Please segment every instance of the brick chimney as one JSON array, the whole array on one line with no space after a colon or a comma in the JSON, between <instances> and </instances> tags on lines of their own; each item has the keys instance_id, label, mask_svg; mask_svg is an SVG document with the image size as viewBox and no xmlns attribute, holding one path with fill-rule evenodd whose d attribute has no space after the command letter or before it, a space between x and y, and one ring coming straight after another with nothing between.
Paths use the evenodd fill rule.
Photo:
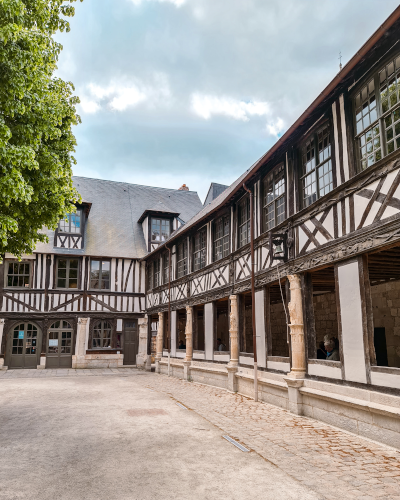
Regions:
<instances>
[{"instance_id":1,"label":"brick chimney","mask_svg":"<svg viewBox=\"0 0 400 500\"><path fill-rule=\"evenodd\" d=\"M188 191L189 191L189 187L186 186L186 184L184 184L177 190Z\"/></svg>"}]
</instances>

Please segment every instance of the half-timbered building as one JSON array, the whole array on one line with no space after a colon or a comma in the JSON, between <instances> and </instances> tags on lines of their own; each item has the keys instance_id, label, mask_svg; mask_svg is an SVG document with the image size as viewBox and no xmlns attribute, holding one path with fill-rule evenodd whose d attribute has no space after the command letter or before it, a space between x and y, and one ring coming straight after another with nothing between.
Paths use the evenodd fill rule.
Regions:
<instances>
[{"instance_id":1,"label":"half-timbered building","mask_svg":"<svg viewBox=\"0 0 400 500\"><path fill-rule=\"evenodd\" d=\"M157 371L186 379L210 384L253 396L254 351L258 359L258 398L300 414L310 416L400 448L400 19L399 7L373 35L299 118L266 154L238 179L143 259L146 264L146 311L150 322L157 326ZM254 264L255 294L251 294L251 214L254 219Z\"/></svg>"},{"instance_id":2,"label":"half-timbered building","mask_svg":"<svg viewBox=\"0 0 400 500\"><path fill-rule=\"evenodd\" d=\"M60 222L56 231L47 231L48 243L38 245L33 255L26 255L19 261L7 253L0 268L0 363L2 367L19 368L73 367L78 368L135 365L139 341L139 325L147 339L147 325L145 317L145 264L141 260L150 250L155 248L166 239L182 224L193 216L203 206L196 192L158 188L79 177L74 177L74 184L83 199L74 212Z\"/></svg>"}]
</instances>

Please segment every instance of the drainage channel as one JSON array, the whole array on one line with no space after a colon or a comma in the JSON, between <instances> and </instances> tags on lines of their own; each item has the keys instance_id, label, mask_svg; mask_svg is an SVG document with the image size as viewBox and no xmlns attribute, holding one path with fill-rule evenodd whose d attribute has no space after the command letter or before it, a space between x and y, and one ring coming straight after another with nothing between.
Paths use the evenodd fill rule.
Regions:
<instances>
[{"instance_id":1,"label":"drainage channel","mask_svg":"<svg viewBox=\"0 0 400 500\"><path fill-rule=\"evenodd\" d=\"M249 452L250 450L245 447L235 440L229 436L226 435L222 437L232 444L242 451L245 452Z\"/></svg>"}]
</instances>

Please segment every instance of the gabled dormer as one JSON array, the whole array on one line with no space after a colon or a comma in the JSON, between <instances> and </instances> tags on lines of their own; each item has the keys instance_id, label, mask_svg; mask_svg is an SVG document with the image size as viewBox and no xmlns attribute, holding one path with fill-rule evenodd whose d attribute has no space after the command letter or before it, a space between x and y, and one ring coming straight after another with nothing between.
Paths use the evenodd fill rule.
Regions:
<instances>
[{"instance_id":1,"label":"gabled dormer","mask_svg":"<svg viewBox=\"0 0 400 500\"><path fill-rule=\"evenodd\" d=\"M155 250L158 246L166 241L174 231L180 227L184 222L179 217L180 213L171 211L166 207L164 206L162 202L159 202L156 207L150 209L146 209L138 220L138 222L142 224L143 232L146 244L146 247L149 252Z\"/></svg>"},{"instance_id":2,"label":"gabled dormer","mask_svg":"<svg viewBox=\"0 0 400 500\"><path fill-rule=\"evenodd\" d=\"M84 249L84 235L85 225L90 211L91 203L83 200L81 204L76 204L76 213L67 214L66 218L60 220L57 228L54 234L54 248L77 249Z\"/></svg>"}]
</instances>

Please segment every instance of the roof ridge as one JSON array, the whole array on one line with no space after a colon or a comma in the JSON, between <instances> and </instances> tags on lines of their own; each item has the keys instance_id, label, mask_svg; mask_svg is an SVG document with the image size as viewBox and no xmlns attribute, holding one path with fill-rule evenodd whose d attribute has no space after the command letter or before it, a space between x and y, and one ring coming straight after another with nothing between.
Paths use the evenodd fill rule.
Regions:
<instances>
[{"instance_id":1,"label":"roof ridge","mask_svg":"<svg viewBox=\"0 0 400 500\"><path fill-rule=\"evenodd\" d=\"M197 195L197 191L191 190L182 190L170 188L166 188L157 186L151 186L120 181L104 179L94 178L90 177L73 175L72 179L84 179L105 182L119 184L123 184L129 186L134 186L153 189L168 191L177 192L192 193L196 193Z\"/></svg>"}]
</instances>

